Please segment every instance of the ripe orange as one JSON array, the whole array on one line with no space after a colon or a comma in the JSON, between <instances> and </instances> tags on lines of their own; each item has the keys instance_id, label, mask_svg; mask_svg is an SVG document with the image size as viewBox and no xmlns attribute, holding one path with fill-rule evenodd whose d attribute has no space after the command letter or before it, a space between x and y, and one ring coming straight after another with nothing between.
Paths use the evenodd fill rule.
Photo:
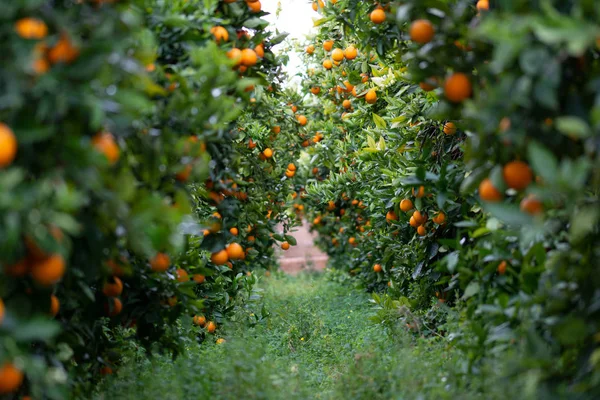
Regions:
<instances>
[{"instance_id":1,"label":"ripe orange","mask_svg":"<svg viewBox=\"0 0 600 400\"><path fill-rule=\"evenodd\" d=\"M491 202L498 202L502 200L503 196L499 190L495 188L492 182L488 177L480 183L479 188L479 194L480 198L484 201Z\"/></svg>"},{"instance_id":2,"label":"ripe orange","mask_svg":"<svg viewBox=\"0 0 600 400\"><path fill-rule=\"evenodd\" d=\"M348 241L350 243L348 244L355 245L356 243L357 242L355 237L350 237Z\"/></svg>"},{"instance_id":3,"label":"ripe orange","mask_svg":"<svg viewBox=\"0 0 600 400\"><path fill-rule=\"evenodd\" d=\"M183 168L183 169L176 173L175 176L176 180L180 182L186 182L189 178L193 170L193 166L190 164L186 164Z\"/></svg>"},{"instance_id":4,"label":"ripe orange","mask_svg":"<svg viewBox=\"0 0 600 400\"><path fill-rule=\"evenodd\" d=\"M307 54L312 55L314 53L315 49L314 45L310 44L312 45L307 46L306 51Z\"/></svg>"},{"instance_id":5,"label":"ripe orange","mask_svg":"<svg viewBox=\"0 0 600 400\"><path fill-rule=\"evenodd\" d=\"M211 262L216 265L222 265L226 264L229 258L228 252L224 249L222 250L211 254Z\"/></svg>"},{"instance_id":6,"label":"ripe orange","mask_svg":"<svg viewBox=\"0 0 600 400\"><path fill-rule=\"evenodd\" d=\"M456 133L457 129L456 125L452 122L448 122L444 124L443 132L447 135L453 135Z\"/></svg>"},{"instance_id":7,"label":"ripe orange","mask_svg":"<svg viewBox=\"0 0 600 400\"><path fill-rule=\"evenodd\" d=\"M114 316L118 315L122 312L123 306L123 305L120 299L115 297L116 298L110 298L108 304L109 302L108 310L109 308L108 315L110 316Z\"/></svg>"},{"instance_id":8,"label":"ripe orange","mask_svg":"<svg viewBox=\"0 0 600 400\"><path fill-rule=\"evenodd\" d=\"M412 40L420 44L426 44L432 40L435 34L435 30L433 24L429 20L421 19L413 22L410 27L409 31L411 39Z\"/></svg>"},{"instance_id":9,"label":"ripe orange","mask_svg":"<svg viewBox=\"0 0 600 400\"><path fill-rule=\"evenodd\" d=\"M533 195L530 194L522 200L520 204L520 208L522 211L532 215L536 215L543 212L543 205L541 201Z\"/></svg>"},{"instance_id":10,"label":"ripe orange","mask_svg":"<svg viewBox=\"0 0 600 400\"><path fill-rule=\"evenodd\" d=\"M507 266L507 262L503 260L503 261L500 262L497 268L497 270L500 275L504 275L506 272Z\"/></svg>"},{"instance_id":11,"label":"ripe orange","mask_svg":"<svg viewBox=\"0 0 600 400\"><path fill-rule=\"evenodd\" d=\"M292 105L291 110L292 108L293 113L296 113L298 111L298 107L296 105Z\"/></svg>"},{"instance_id":12,"label":"ripe orange","mask_svg":"<svg viewBox=\"0 0 600 400\"><path fill-rule=\"evenodd\" d=\"M158 252L150 261L150 263L152 271L157 272L165 272L168 268L170 264L170 259L168 255L164 253L163 253Z\"/></svg>"},{"instance_id":13,"label":"ripe orange","mask_svg":"<svg viewBox=\"0 0 600 400\"><path fill-rule=\"evenodd\" d=\"M237 48L233 48L227 52L227 57L232 60L234 61L234 66L237 66L241 64L242 60L242 52L241 50Z\"/></svg>"},{"instance_id":14,"label":"ripe orange","mask_svg":"<svg viewBox=\"0 0 600 400\"><path fill-rule=\"evenodd\" d=\"M176 272L177 277L177 281L183 283L183 282L187 282L189 281L189 277L188 272L181 268L178 268Z\"/></svg>"},{"instance_id":15,"label":"ripe orange","mask_svg":"<svg viewBox=\"0 0 600 400\"><path fill-rule=\"evenodd\" d=\"M100 370L100 374L103 376L111 375L113 374L113 370L112 368L107 366L103 366Z\"/></svg>"},{"instance_id":16,"label":"ripe orange","mask_svg":"<svg viewBox=\"0 0 600 400\"><path fill-rule=\"evenodd\" d=\"M240 244L233 242L226 247L226 252L229 260L243 260L245 257L245 253L243 248Z\"/></svg>"},{"instance_id":17,"label":"ripe orange","mask_svg":"<svg viewBox=\"0 0 600 400\"><path fill-rule=\"evenodd\" d=\"M386 19L386 15L384 10L380 8L376 8L378 9L373 10L370 15L370 20L375 24L379 24L383 23Z\"/></svg>"},{"instance_id":18,"label":"ripe orange","mask_svg":"<svg viewBox=\"0 0 600 400\"><path fill-rule=\"evenodd\" d=\"M297 120L301 126L305 126L306 125L308 121L306 117L303 115L298 115L297 118Z\"/></svg>"},{"instance_id":19,"label":"ripe orange","mask_svg":"<svg viewBox=\"0 0 600 400\"><path fill-rule=\"evenodd\" d=\"M427 92L434 90L437 87L433 85L426 82L420 82L419 85L421 88L423 90Z\"/></svg>"},{"instance_id":20,"label":"ripe orange","mask_svg":"<svg viewBox=\"0 0 600 400\"><path fill-rule=\"evenodd\" d=\"M204 316L194 316L193 319L193 323L198 326L203 327L206 325L206 317Z\"/></svg>"},{"instance_id":21,"label":"ripe orange","mask_svg":"<svg viewBox=\"0 0 600 400\"><path fill-rule=\"evenodd\" d=\"M216 323L212 321L209 321L207 325L207 329L209 333L214 333L216 331L217 327Z\"/></svg>"},{"instance_id":22,"label":"ripe orange","mask_svg":"<svg viewBox=\"0 0 600 400\"><path fill-rule=\"evenodd\" d=\"M348 60L352 60L356 58L358 54L357 55L357 50L354 46L350 45L344 51L344 57Z\"/></svg>"},{"instance_id":23,"label":"ripe orange","mask_svg":"<svg viewBox=\"0 0 600 400\"><path fill-rule=\"evenodd\" d=\"M256 1L251 2L247 2L247 4L252 12L255 13L257 13L261 11L262 6L259 0Z\"/></svg>"},{"instance_id":24,"label":"ripe orange","mask_svg":"<svg viewBox=\"0 0 600 400\"><path fill-rule=\"evenodd\" d=\"M276 134L279 134L281 131L281 127L279 126L275 126L272 128L272 132Z\"/></svg>"},{"instance_id":25,"label":"ripe orange","mask_svg":"<svg viewBox=\"0 0 600 400\"><path fill-rule=\"evenodd\" d=\"M524 189L531 184L533 178L533 174L528 164L522 161L512 161L504 166L503 171L503 177L508 187L516 190L520 190Z\"/></svg>"},{"instance_id":26,"label":"ripe orange","mask_svg":"<svg viewBox=\"0 0 600 400\"><path fill-rule=\"evenodd\" d=\"M0 326L2 323L4 318L5 312L5 308L3 300L0 297Z\"/></svg>"},{"instance_id":27,"label":"ripe orange","mask_svg":"<svg viewBox=\"0 0 600 400\"><path fill-rule=\"evenodd\" d=\"M323 62L323 66L325 69L330 70L333 66L332 62L330 62L332 61L328 59Z\"/></svg>"},{"instance_id":28,"label":"ripe orange","mask_svg":"<svg viewBox=\"0 0 600 400\"><path fill-rule=\"evenodd\" d=\"M203 283L205 280L205 276L201 274L194 274L193 277L194 282L198 283L199 284Z\"/></svg>"},{"instance_id":29,"label":"ripe orange","mask_svg":"<svg viewBox=\"0 0 600 400\"><path fill-rule=\"evenodd\" d=\"M249 149L253 149L257 146L256 143L253 142L252 139L249 139L248 146Z\"/></svg>"},{"instance_id":30,"label":"ripe orange","mask_svg":"<svg viewBox=\"0 0 600 400\"><path fill-rule=\"evenodd\" d=\"M105 132L101 132L92 137L92 143L94 147L98 152L103 153L108 160L111 165L117 162L119 158L120 154L119 148L114 139L114 137L111 133Z\"/></svg>"},{"instance_id":31,"label":"ripe orange","mask_svg":"<svg viewBox=\"0 0 600 400\"><path fill-rule=\"evenodd\" d=\"M427 235L425 234L427 233L425 227L423 225L419 225L417 229L417 233L421 236Z\"/></svg>"},{"instance_id":32,"label":"ripe orange","mask_svg":"<svg viewBox=\"0 0 600 400\"><path fill-rule=\"evenodd\" d=\"M332 59L337 62L340 62L344 60L344 53L342 49L337 48L335 49L334 49L331 55Z\"/></svg>"},{"instance_id":33,"label":"ripe orange","mask_svg":"<svg viewBox=\"0 0 600 400\"><path fill-rule=\"evenodd\" d=\"M400 209L404 212L406 212L414 208L412 201L409 199L403 199L400 203Z\"/></svg>"},{"instance_id":34,"label":"ripe orange","mask_svg":"<svg viewBox=\"0 0 600 400\"><path fill-rule=\"evenodd\" d=\"M332 40L326 40L328 41L324 41L323 46L324 50L328 52L332 50L334 43L334 41Z\"/></svg>"},{"instance_id":35,"label":"ripe orange","mask_svg":"<svg viewBox=\"0 0 600 400\"><path fill-rule=\"evenodd\" d=\"M253 49L250 49L246 48L241 51L241 64L248 67L256 65L257 61L258 61L258 57L256 53Z\"/></svg>"},{"instance_id":36,"label":"ripe orange","mask_svg":"<svg viewBox=\"0 0 600 400\"><path fill-rule=\"evenodd\" d=\"M215 26L210 29L210 33L214 36L218 44L222 41L228 41L229 39L229 34L227 30L227 29L222 26Z\"/></svg>"},{"instance_id":37,"label":"ripe orange","mask_svg":"<svg viewBox=\"0 0 600 400\"><path fill-rule=\"evenodd\" d=\"M478 1L476 4L476 8L480 11L484 11L489 10L489 0L478 0Z\"/></svg>"},{"instance_id":38,"label":"ripe orange","mask_svg":"<svg viewBox=\"0 0 600 400\"><path fill-rule=\"evenodd\" d=\"M446 219L446 214L445 216L444 212L440 211L433 219L432 217L432 221L440 225L444 223Z\"/></svg>"},{"instance_id":39,"label":"ripe orange","mask_svg":"<svg viewBox=\"0 0 600 400\"><path fill-rule=\"evenodd\" d=\"M470 97L472 93L472 86L470 81L467 75L463 73L455 73L447 78L444 86L444 90L446 98L452 102L459 103Z\"/></svg>"},{"instance_id":40,"label":"ripe orange","mask_svg":"<svg viewBox=\"0 0 600 400\"><path fill-rule=\"evenodd\" d=\"M31 265L30 275L37 283L43 286L50 286L61 280L65 272L65 262L62 256L57 254L54 254L40 260L33 261Z\"/></svg>"},{"instance_id":41,"label":"ripe orange","mask_svg":"<svg viewBox=\"0 0 600 400\"><path fill-rule=\"evenodd\" d=\"M417 193L416 191L415 193L415 189L413 187L412 192L413 196L414 196L417 198L422 198L425 194L425 190L424 186L420 186Z\"/></svg>"},{"instance_id":42,"label":"ripe orange","mask_svg":"<svg viewBox=\"0 0 600 400\"><path fill-rule=\"evenodd\" d=\"M291 171L296 171L296 166L292 163L288 164L288 165L287 169Z\"/></svg>"},{"instance_id":43,"label":"ripe orange","mask_svg":"<svg viewBox=\"0 0 600 400\"><path fill-rule=\"evenodd\" d=\"M398 220L398 218L396 214L393 210L389 211L388 211L386 215L386 220L387 222L396 221Z\"/></svg>"},{"instance_id":44,"label":"ripe orange","mask_svg":"<svg viewBox=\"0 0 600 400\"><path fill-rule=\"evenodd\" d=\"M290 244L286 241L285 241L281 244L281 248L285 251L286 251L290 248Z\"/></svg>"},{"instance_id":45,"label":"ripe orange","mask_svg":"<svg viewBox=\"0 0 600 400\"><path fill-rule=\"evenodd\" d=\"M55 46L49 50L48 55L48 59L52 64L63 63L70 63L74 61L79 55L79 49L74 46L67 35L63 34Z\"/></svg>"},{"instance_id":46,"label":"ripe orange","mask_svg":"<svg viewBox=\"0 0 600 400\"><path fill-rule=\"evenodd\" d=\"M346 99L345 101L344 99L342 106L343 104L343 108L347 109L351 109L352 107L351 101Z\"/></svg>"},{"instance_id":47,"label":"ripe orange","mask_svg":"<svg viewBox=\"0 0 600 400\"><path fill-rule=\"evenodd\" d=\"M54 317L57 315L60 310L60 302L58 298L54 295L51 295L50 300L51 304L50 309L50 314Z\"/></svg>"},{"instance_id":48,"label":"ripe orange","mask_svg":"<svg viewBox=\"0 0 600 400\"><path fill-rule=\"evenodd\" d=\"M122 294L123 288L123 284L121 280L117 277L112 277L111 279L104 284L103 290L103 294L108 297L117 297Z\"/></svg>"},{"instance_id":49,"label":"ripe orange","mask_svg":"<svg viewBox=\"0 0 600 400\"><path fill-rule=\"evenodd\" d=\"M365 99L368 104L373 104L377 102L377 95L375 91L376 90L370 89L365 96Z\"/></svg>"},{"instance_id":50,"label":"ripe orange","mask_svg":"<svg viewBox=\"0 0 600 400\"><path fill-rule=\"evenodd\" d=\"M382 271L382 266L379 264L374 264L373 268L374 272L378 273Z\"/></svg>"},{"instance_id":51,"label":"ripe orange","mask_svg":"<svg viewBox=\"0 0 600 400\"><path fill-rule=\"evenodd\" d=\"M48 28L44 21L36 18L23 18L16 21L14 26L15 30L19 36L25 39L42 39L46 37L48 33Z\"/></svg>"},{"instance_id":52,"label":"ripe orange","mask_svg":"<svg viewBox=\"0 0 600 400\"><path fill-rule=\"evenodd\" d=\"M6 362L0 369L0 394L8 394L16 391L21 386L24 377L22 372L18 369L10 362Z\"/></svg>"},{"instance_id":53,"label":"ripe orange","mask_svg":"<svg viewBox=\"0 0 600 400\"><path fill-rule=\"evenodd\" d=\"M259 43L254 49L254 50L258 57L263 58L264 58L265 53L264 50L264 45L263 43Z\"/></svg>"},{"instance_id":54,"label":"ripe orange","mask_svg":"<svg viewBox=\"0 0 600 400\"><path fill-rule=\"evenodd\" d=\"M267 158L271 158L273 155L273 150L269 148L266 148L263 152L264 156Z\"/></svg>"},{"instance_id":55,"label":"ripe orange","mask_svg":"<svg viewBox=\"0 0 600 400\"><path fill-rule=\"evenodd\" d=\"M423 224L426 220L426 218L420 211L416 210L413 214L413 216L412 216L417 223L419 224Z\"/></svg>"},{"instance_id":56,"label":"ripe orange","mask_svg":"<svg viewBox=\"0 0 600 400\"><path fill-rule=\"evenodd\" d=\"M233 236L237 236L239 233L238 229L235 227L231 227L229 231Z\"/></svg>"}]
</instances>

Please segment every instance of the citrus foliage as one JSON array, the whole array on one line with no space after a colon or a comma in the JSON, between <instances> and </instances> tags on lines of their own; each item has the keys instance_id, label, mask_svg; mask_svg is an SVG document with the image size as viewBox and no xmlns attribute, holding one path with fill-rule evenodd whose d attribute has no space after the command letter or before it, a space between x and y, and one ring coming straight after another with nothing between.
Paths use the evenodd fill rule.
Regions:
<instances>
[{"instance_id":1,"label":"citrus foliage","mask_svg":"<svg viewBox=\"0 0 600 400\"><path fill-rule=\"evenodd\" d=\"M323 18L316 22L320 31L303 52L308 65L303 86L312 110L310 130L322 133L323 139L309 150L314 175L305 200L314 229L319 233L319 245L331 256L333 265L361 278L372 291L388 288L398 307L408 307L407 327L422 334L449 336L465 351L465 370L477 374L485 362L512 349L521 354L513 372L529 371L531 381L550 386L568 382L574 392L597 390L600 371L597 335L600 328L597 304L599 235L598 175L599 89L595 83L600 75L598 7L587 1L557 2L436 0L373 2L342 0L317 6ZM449 309L458 312L459 318L447 319Z\"/></svg>"},{"instance_id":2,"label":"citrus foliage","mask_svg":"<svg viewBox=\"0 0 600 400\"><path fill-rule=\"evenodd\" d=\"M148 350L179 354L190 340L216 340L223 318L251 294L256 279L251 269L274 267L273 243L295 240L286 234L297 219L285 206L295 187L284 173L300 147L287 146L298 125L282 99L280 60L270 49L285 38L266 31L259 2L122 0L118 1L20 0L3 5L0 46L6 60L0 73L0 194L0 396L16 393L40 398L66 398L67 389L74 395L85 395L101 375L111 374L120 365L122 343L134 338ZM281 126L281 134L271 133L275 125Z\"/></svg>"}]
</instances>

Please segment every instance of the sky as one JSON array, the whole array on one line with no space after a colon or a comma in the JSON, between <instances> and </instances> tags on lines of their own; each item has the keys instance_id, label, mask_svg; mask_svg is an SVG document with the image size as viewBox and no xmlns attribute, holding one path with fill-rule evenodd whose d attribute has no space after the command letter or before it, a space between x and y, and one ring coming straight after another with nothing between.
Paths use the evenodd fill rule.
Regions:
<instances>
[{"instance_id":1,"label":"sky","mask_svg":"<svg viewBox=\"0 0 600 400\"><path fill-rule=\"evenodd\" d=\"M320 19L320 15L312 9L312 2L305 0L260 0L261 2L263 11L269 12L271 14L262 18L266 19L273 26L281 32L285 32L289 33L288 40L293 39L297 39L302 42L307 34L315 33L313 26L313 18ZM290 60L286 69L290 76L301 70L302 63L299 57L292 53L290 56ZM276 13L280 3L281 11L277 17ZM274 49L276 50L282 46L278 46Z\"/></svg>"}]
</instances>

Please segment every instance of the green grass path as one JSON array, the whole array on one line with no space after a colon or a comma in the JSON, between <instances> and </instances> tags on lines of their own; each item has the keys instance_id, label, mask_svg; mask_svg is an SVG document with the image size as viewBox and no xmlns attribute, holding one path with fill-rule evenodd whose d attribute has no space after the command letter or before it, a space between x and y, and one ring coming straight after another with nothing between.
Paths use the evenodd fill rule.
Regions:
<instances>
[{"instance_id":1,"label":"green grass path","mask_svg":"<svg viewBox=\"0 0 600 400\"><path fill-rule=\"evenodd\" d=\"M368 320L373 311L368 301L368 294L330 280L322 275L281 276L263 279L264 297L261 302L269 315L253 327L248 327L247 320L239 323L229 323L221 333L228 342L217 346L212 338L200 346L190 343L190 352L174 361L166 358L159 358L152 361L132 361L121 368L117 376L109 378L102 387L97 399L282 399L447 399L495 398L489 394L480 397L465 392L459 388L452 374L456 367L458 354L447 349L443 343L417 341L404 331L390 332ZM251 317L252 310L245 310L246 317ZM262 304L255 304L255 310L260 311Z\"/></svg>"}]
</instances>

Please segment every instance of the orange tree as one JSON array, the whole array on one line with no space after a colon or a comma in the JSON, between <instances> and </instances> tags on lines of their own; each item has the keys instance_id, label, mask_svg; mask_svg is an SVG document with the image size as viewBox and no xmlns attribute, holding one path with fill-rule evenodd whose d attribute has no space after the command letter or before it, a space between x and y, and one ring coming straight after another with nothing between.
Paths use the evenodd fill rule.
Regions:
<instances>
[{"instance_id":1,"label":"orange tree","mask_svg":"<svg viewBox=\"0 0 600 400\"><path fill-rule=\"evenodd\" d=\"M30 395L36 398L65 398L69 382L72 394L85 394L100 375L111 374L120 361L123 342L133 336L147 348L179 353L190 336L201 340L218 331L225 314L250 294L256 278L249 271L256 266L273 267L273 241L294 240L286 234L294 219L286 216L285 203L292 189L282 164L294 159L294 150L279 150L290 130L271 140L264 132L284 107L274 95L279 92L279 61L269 49L281 39L266 32L259 3L208 1L38 1L14 1L2 10L1 48L7 55L0 77L5 94L0 107L0 222L0 396ZM275 153L267 161L258 160L258 150L247 149L248 136L263 146L272 145ZM258 125L250 122L256 106L273 109ZM291 117L277 122L289 129L296 126ZM283 234L274 226L282 221Z\"/></svg>"},{"instance_id":2,"label":"orange tree","mask_svg":"<svg viewBox=\"0 0 600 400\"><path fill-rule=\"evenodd\" d=\"M308 207L322 245L333 258L334 265L347 266L373 289L391 286L390 292L412 311L404 318L409 327L420 332L454 333L455 343L466 351L468 372L481 371L481 363L495 354L519 354L520 366L543 389L559 383L570 383L572 392L597 390L598 367L596 294L599 285L594 255L598 253L598 90L594 83L599 77L597 7L586 1L548 2L539 5L524 1L393 1L376 3L342 0L323 4L319 35L304 49L309 66L305 89L316 114L314 129L323 131L324 141L312 150L316 181L309 190ZM460 317L455 324L442 324L447 314L440 302L454 307Z\"/></svg>"}]
</instances>

